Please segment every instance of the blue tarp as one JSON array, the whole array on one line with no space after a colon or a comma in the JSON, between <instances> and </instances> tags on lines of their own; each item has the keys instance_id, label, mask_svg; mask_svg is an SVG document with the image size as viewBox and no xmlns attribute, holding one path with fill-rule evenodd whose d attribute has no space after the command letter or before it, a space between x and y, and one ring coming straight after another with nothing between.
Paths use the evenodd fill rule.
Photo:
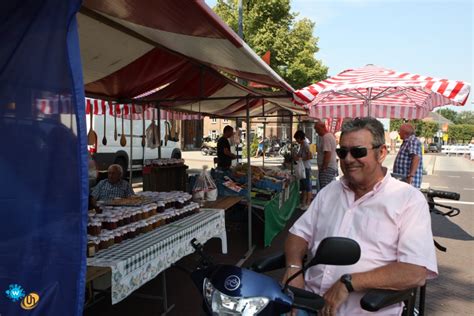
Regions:
<instances>
[{"instance_id":1,"label":"blue tarp","mask_svg":"<svg viewBox=\"0 0 474 316\"><path fill-rule=\"evenodd\" d=\"M87 157L83 85L76 20L75 15L81 4L81 0L20 0L22 1L0 1L0 145L0 296L0 312L1 316L20 315L82 315L84 296L86 228L88 183L87 178ZM33 296L27 296L32 292L37 293L39 300L36 305L30 303ZM30 299L22 302L23 294ZM29 311L23 308L35 307Z\"/></svg>"}]
</instances>

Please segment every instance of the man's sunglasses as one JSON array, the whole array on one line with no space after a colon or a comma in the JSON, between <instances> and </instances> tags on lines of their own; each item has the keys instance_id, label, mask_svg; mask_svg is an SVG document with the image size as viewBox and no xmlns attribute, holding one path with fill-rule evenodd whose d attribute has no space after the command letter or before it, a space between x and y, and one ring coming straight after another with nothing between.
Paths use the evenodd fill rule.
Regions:
<instances>
[{"instance_id":1,"label":"man's sunglasses","mask_svg":"<svg viewBox=\"0 0 474 316\"><path fill-rule=\"evenodd\" d=\"M345 159L348 153L350 153L352 157L357 159L360 158L367 156L368 150L371 149L375 149L380 147L383 145L378 145L376 146L371 147L373 148L362 147L362 146L346 148L345 147L337 148L336 150L337 156L341 159Z\"/></svg>"}]
</instances>

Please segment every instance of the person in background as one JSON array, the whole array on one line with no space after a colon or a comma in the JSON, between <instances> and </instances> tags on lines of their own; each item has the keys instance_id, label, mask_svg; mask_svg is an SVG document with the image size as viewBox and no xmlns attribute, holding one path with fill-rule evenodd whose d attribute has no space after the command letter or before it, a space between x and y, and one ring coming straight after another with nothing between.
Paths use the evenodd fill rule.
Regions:
<instances>
[{"instance_id":1,"label":"person in background","mask_svg":"<svg viewBox=\"0 0 474 316\"><path fill-rule=\"evenodd\" d=\"M111 164L108 169L108 178L100 181L93 189L91 193L91 206L96 207L96 201L104 201L111 200L115 198L125 198L135 194L134 193L130 183L122 179L123 175L123 170L121 166L117 164Z\"/></svg>"},{"instance_id":2,"label":"person in background","mask_svg":"<svg viewBox=\"0 0 474 316\"><path fill-rule=\"evenodd\" d=\"M253 158L257 158L264 154L264 141L263 137L259 137L259 142L255 157Z\"/></svg>"},{"instance_id":3,"label":"person in background","mask_svg":"<svg viewBox=\"0 0 474 316\"><path fill-rule=\"evenodd\" d=\"M223 136L218 140L217 145L217 156L218 160L217 167L222 170L228 170L231 166L232 160L237 158L237 156L231 153L229 139L233 136L234 132L233 127L228 125L224 127Z\"/></svg>"},{"instance_id":4,"label":"person in background","mask_svg":"<svg viewBox=\"0 0 474 316\"><path fill-rule=\"evenodd\" d=\"M403 290L424 285L426 279L436 278L438 272L427 200L421 192L408 184L395 179L382 164L387 155L383 125L374 118L367 117L354 120L343 124L340 145L337 151L344 176L340 180L331 182L315 198L308 209L295 223L290 229L285 245L285 252L287 269L283 281L303 267L303 259L309 250L314 257L317 248L323 239L330 236L337 236L350 238L358 242L361 248L361 256L357 264L345 266L319 265L312 267L290 282L291 286L310 290L324 297L326 303L318 315L402 315L402 303L393 305L372 314L361 309L360 300L368 289L378 289Z\"/></svg>"},{"instance_id":5,"label":"person in background","mask_svg":"<svg viewBox=\"0 0 474 316\"><path fill-rule=\"evenodd\" d=\"M334 135L328 131L323 121L315 121L314 127L316 131L320 138L319 145L317 149L318 153L317 156L318 170L318 174L319 190L323 189L325 186L335 179L338 172L336 156L336 140Z\"/></svg>"},{"instance_id":6,"label":"person in background","mask_svg":"<svg viewBox=\"0 0 474 316\"><path fill-rule=\"evenodd\" d=\"M422 172L423 168L422 163L422 153L421 142L416 138L415 131L412 125L408 124L402 124L399 130L400 137L403 141L395 160L393 168L393 172L404 177L406 182L417 188L420 188L422 179Z\"/></svg>"},{"instance_id":7,"label":"person in background","mask_svg":"<svg viewBox=\"0 0 474 316\"><path fill-rule=\"evenodd\" d=\"M301 199L300 209L305 210L307 209L312 200L311 172L311 161L312 155L310 151L309 144L305 141L306 138L304 132L299 130L294 133L294 138L299 145L299 152L294 156L295 160L302 159L305 169L305 179L300 180Z\"/></svg>"}]
</instances>

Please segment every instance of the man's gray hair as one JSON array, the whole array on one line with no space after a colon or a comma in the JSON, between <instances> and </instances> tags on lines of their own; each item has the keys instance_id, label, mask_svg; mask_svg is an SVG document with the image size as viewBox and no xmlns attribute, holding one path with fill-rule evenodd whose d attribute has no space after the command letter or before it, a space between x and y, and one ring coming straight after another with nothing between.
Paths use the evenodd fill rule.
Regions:
<instances>
[{"instance_id":1,"label":"man's gray hair","mask_svg":"<svg viewBox=\"0 0 474 316\"><path fill-rule=\"evenodd\" d=\"M361 118L356 118L350 121L345 122L342 127L341 132L341 138L346 133L358 131L364 129L368 130L373 136L373 141L372 146L379 146L385 144L385 137L384 128L382 123L376 119L372 117L363 117Z\"/></svg>"},{"instance_id":2,"label":"man's gray hair","mask_svg":"<svg viewBox=\"0 0 474 316\"><path fill-rule=\"evenodd\" d=\"M117 164L113 164L109 166L108 170L113 169L115 169L119 171L120 175L120 177L123 177L123 169L121 165Z\"/></svg>"}]
</instances>

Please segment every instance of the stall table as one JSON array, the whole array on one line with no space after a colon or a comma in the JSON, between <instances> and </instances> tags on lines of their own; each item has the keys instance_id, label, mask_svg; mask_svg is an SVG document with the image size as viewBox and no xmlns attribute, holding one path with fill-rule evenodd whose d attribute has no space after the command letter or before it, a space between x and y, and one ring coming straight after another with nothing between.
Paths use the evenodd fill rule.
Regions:
<instances>
[{"instance_id":1,"label":"stall table","mask_svg":"<svg viewBox=\"0 0 474 316\"><path fill-rule=\"evenodd\" d=\"M264 223L264 232L263 245L266 247L270 245L273 239L284 227L293 214L294 210L299 206L299 181L292 181L284 190L277 194L270 201L265 201L253 198L252 201L252 208L254 209L263 210L263 219L255 210L253 214L260 218Z\"/></svg>"},{"instance_id":2,"label":"stall table","mask_svg":"<svg viewBox=\"0 0 474 316\"><path fill-rule=\"evenodd\" d=\"M223 253L227 253L227 241L224 212L220 210L201 209L198 213L175 222L165 225L154 230L101 251L94 257L86 259L88 267L109 267L111 271L111 286L112 304L118 303L144 284L155 277L174 263L194 251L190 243L194 237L202 244L214 237L221 239Z\"/></svg>"},{"instance_id":3,"label":"stall table","mask_svg":"<svg viewBox=\"0 0 474 316\"><path fill-rule=\"evenodd\" d=\"M235 205L240 203L243 198L242 196L226 196L222 197L218 197L216 201L207 201L203 204L205 208L216 209L220 209L225 210L229 209Z\"/></svg>"}]
</instances>

